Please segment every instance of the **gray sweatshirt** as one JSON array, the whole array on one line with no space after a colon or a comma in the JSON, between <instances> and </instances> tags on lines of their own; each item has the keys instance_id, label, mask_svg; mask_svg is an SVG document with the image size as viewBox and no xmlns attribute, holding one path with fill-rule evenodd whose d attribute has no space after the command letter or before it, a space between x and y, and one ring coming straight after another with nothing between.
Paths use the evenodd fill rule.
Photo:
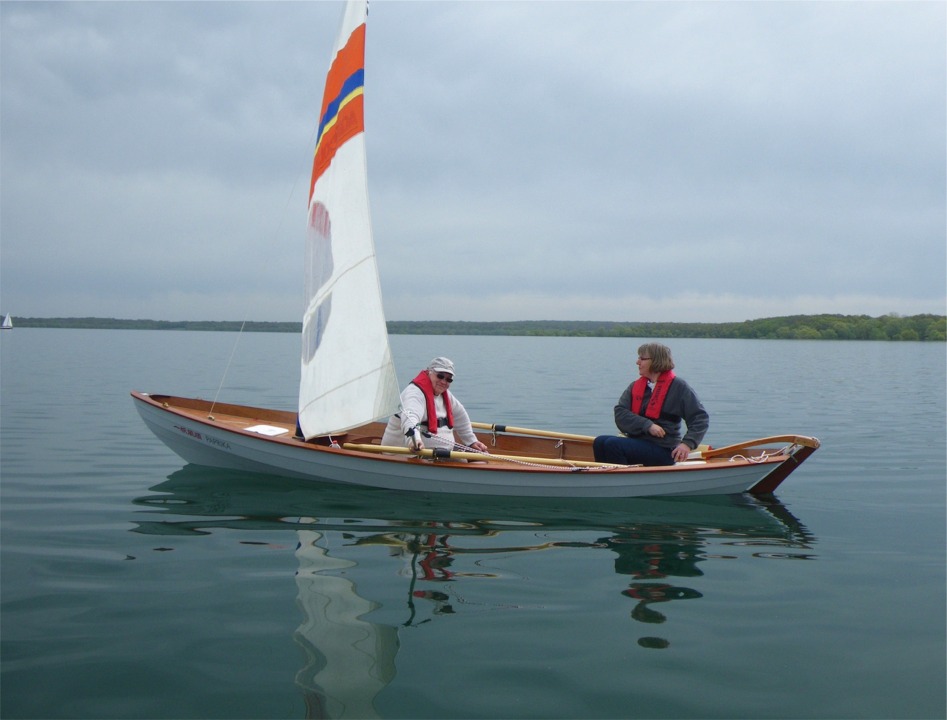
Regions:
<instances>
[{"instance_id":1,"label":"gray sweatshirt","mask_svg":"<svg viewBox=\"0 0 947 720\"><path fill-rule=\"evenodd\" d=\"M700 444L709 426L709 415L693 390L681 377L675 376L669 388L658 420L654 421L631 411L631 384L623 393L614 409L615 422L618 430L629 437L645 439L660 446L672 449L682 442L694 449ZM665 429L666 435L662 439L651 435L647 431L656 422ZM651 383L645 392L641 408L643 413L653 392ZM687 433L681 438L681 420L686 423Z\"/></svg>"}]
</instances>

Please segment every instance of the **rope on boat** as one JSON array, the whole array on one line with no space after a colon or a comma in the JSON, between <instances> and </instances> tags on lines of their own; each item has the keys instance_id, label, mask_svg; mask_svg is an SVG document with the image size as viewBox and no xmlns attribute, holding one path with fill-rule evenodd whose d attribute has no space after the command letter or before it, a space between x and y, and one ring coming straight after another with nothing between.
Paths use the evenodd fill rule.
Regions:
<instances>
[{"instance_id":1,"label":"rope on boat","mask_svg":"<svg viewBox=\"0 0 947 720\"><path fill-rule=\"evenodd\" d=\"M433 441L435 445L440 444L440 449L450 452L454 450L478 455L490 456L490 453L453 441L425 432L423 436ZM609 465L600 467L571 466L561 468L565 471L572 472L608 472L639 466L631 465ZM549 465L510 458L506 458L505 462L526 467L536 468L546 470L550 469ZM561 447L561 442L555 447ZM494 446L496 445L494 433ZM563 461L568 462L563 457Z\"/></svg>"},{"instance_id":2,"label":"rope on boat","mask_svg":"<svg viewBox=\"0 0 947 720\"><path fill-rule=\"evenodd\" d=\"M765 462L772 458L784 455L790 458L794 449L800 446L797 444L791 444L779 449L771 451L761 450L759 455L753 456L739 454L729 457L728 462L742 460L751 464L757 464ZM490 456L488 453L455 441L450 441L428 432L423 432L424 437L440 447L435 449L447 452L455 451ZM609 472L626 469L633 467L641 467L641 465L620 465L616 464L597 467L572 466L564 468L570 472ZM505 461L517 465L534 468L549 469L548 465L510 458ZM497 433L493 432L493 446L496 446ZM555 447L562 447L561 439ZM569 462L563 457L562 461Z\"/></svg>"},{"instance_id":3,"label":"rope on boat","mask_svg":"<svg viewBox=\"0 0 947 720\"><path fill-rule=\"evenodd\" d=\"M764 462L774 457L785 455L791 458L791 451L799 445L791 444L778 450L770 451L762 450L759 455L755 456L735 455L731 456L728 461L732 462L736 460L743 460L752 464L756 464Z\"/></svg>"}]
</instances>

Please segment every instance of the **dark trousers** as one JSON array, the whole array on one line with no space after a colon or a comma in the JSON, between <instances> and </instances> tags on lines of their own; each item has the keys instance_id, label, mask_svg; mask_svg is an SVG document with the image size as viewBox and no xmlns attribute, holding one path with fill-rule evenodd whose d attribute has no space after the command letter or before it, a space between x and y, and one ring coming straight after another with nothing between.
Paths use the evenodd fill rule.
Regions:
<instances>
[{"instance_id":1,"label":"dark trousers","mask_svg":"<svg viewBox=\"0 0 947 720\"><path fill-rule=\"evenodd\" d=\"M663 447L644 439L604 435L596 437L593 443L594 455L597 462L634 465L656 466L673 465L674 461L671 455L671 449Z\"/></svg>"}]
</instances>

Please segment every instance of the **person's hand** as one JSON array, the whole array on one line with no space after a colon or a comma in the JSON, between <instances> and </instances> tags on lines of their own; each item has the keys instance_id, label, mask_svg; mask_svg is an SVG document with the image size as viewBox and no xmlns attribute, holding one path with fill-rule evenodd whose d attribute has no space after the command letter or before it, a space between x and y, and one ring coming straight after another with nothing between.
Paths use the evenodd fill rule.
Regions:
<instances>
[{"instance_id":1,"label":"person's hand","mask_svg":"<svg viewBox=\"0 0 947 720\"><path fill-rule=\"evenodd\" d=\"M408 445L411 450L417 452L425 448L419 431L416 427L413 432L408 437Z\"/></svg>"},{"instance_id":2,"label":"person's hand","mask_svg":"<svg viewBox=\"0 0 947 720\"><path fill-rule=\"evenodd\" d=\"M677 447L672 450L672 458L677 462L679 462L687 460L691 452L691 450L689 446L682 442Z\"/></svg>"},{"instance_id":3,"label":"person's hand","mask_svg":"<svg viewBox=\"0 0 947 720\"><path fill-rule=\"evenodd\" d=\"M475 441L469 446L472 448L484 453L489 453L488 447L483 443L479 441Z\"/></svg>"},{"instance_id":4,"label":"person's hand","mask_svg":"<svg viewBox=\"0 0 947 720\"><path fill-rule=\"evenodd\" d=\"M649 434L655 437L662 438L666 435L665 431L663 427L656 423L652 423L652 425L648 429Z\"/></svg>"}]
</instances>

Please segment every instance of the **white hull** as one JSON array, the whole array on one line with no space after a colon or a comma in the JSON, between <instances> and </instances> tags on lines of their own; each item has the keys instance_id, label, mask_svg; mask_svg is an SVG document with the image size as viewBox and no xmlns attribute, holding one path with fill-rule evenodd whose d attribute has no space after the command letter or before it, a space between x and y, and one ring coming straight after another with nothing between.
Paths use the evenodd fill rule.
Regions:
<instances>
[{"instance_id":1,"label":"white hull","mask_svg":"<svg viewBox=\"0 0 947 720\"><path fill-rule=\"evenodd\" d=\"M133 393L137 410L148 427L170 448L184 460L198 465L346 484L417 492L501 496L562 497L622 497L710 495L756 492L766 477L780 475L779 482L815 448L797 446L785 454L751 460L744 457L680 464L668 467L575 468L517 463L472 463L452 461L424 461L417 458L338 449L294 439L290 430L274 438L243 429L263 422L274 423L269 417L255 418L248 412L255 409L226 406L211 419L208 402L207 409L171 407L176 399ZM248 411L242 418L223 415L235 408ZM481 436L489 446L491 435Z\"/></svg>"}]
</instances>

